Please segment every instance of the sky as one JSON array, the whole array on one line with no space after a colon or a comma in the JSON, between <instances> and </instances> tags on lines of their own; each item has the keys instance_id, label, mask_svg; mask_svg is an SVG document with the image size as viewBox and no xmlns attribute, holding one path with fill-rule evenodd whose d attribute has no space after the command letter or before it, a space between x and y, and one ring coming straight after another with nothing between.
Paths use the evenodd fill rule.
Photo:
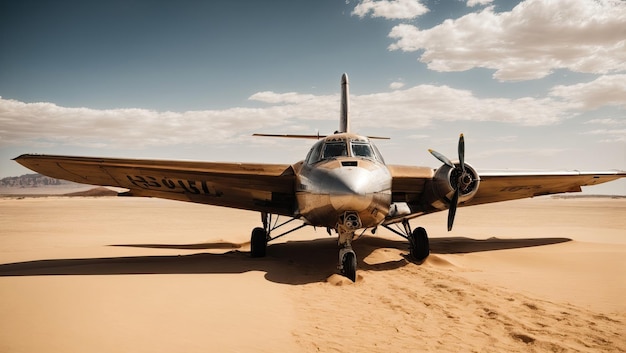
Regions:
<instances>
[{"instance_id":1,"label":"sky","mask_svg":"<svg viewBox=\"0 0 626 353\"><path fill-rule=\"evenodd\" d=\"M330 134L338 128L341 73L349 74L352 132L392 138L376 143L388 163L437 167L441 164L427 152L430 147L455 160L459 133L464 133L466 144L465 160L478 170L626 170L626 2L613 0L536 0L514 1L482 0L418 0L132 1L0 0L0 178L30 173L11 159L26 152L86 156L292 164L304 158L313 141L256 137L252 133ZM626 179L586 189L586 193L626 195Z\"/></svg>"}]
</instances>

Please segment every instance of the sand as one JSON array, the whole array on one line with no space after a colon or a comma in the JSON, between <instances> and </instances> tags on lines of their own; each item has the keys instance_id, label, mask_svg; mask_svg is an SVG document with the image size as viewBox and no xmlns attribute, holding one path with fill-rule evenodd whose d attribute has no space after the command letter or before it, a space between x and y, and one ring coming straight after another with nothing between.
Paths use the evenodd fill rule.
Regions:
<instances>
[{"instance_id":1,"label":"sand","mask_svg":"<svg viewBox=\"0 0 626 353\"><path fill-rule=\"evenodd\" d=\"M257 213L163 200L107 197L50 197L44 198L0 199L0 352L295 352L390 352L411 351L434 352L626 352L626 199L569 200L540 198L459 209L453 232L445 232L445 212L415 219L412 226L424 226L430 232L432 255L421 265L408 260L406 242L383 229L354 243L359 260L356 284L336 274L337 250L335 237L329 237L324 229L306 228L271 243L266 258L252 260L248 255L250 230L261 222Z\"/></svg>"}]
</instances>

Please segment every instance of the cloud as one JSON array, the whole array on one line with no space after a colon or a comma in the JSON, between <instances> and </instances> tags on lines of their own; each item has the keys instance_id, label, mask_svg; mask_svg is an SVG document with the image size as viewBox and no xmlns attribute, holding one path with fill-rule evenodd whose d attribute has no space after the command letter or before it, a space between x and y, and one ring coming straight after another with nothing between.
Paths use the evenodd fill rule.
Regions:
<instances>
[{"instance_id":1,"label":"cloud","mask_svg":"<svg viewBox=\"0 0 626 353\"><path fill-rule=\"evenodd\" d=\"M104 110L62 107L52 103L26 103L0 97L0 145L61 145L138 148L183 144L218 145L230 142L251 134L271 129L275 132L300 131L314 131L322 121L335 125L338 117L339 95L320 95L264 91L254 94L248 99L266 103L262 108L235 107L230 109L177 112L161 112L144 109L114 109ZM443 123L459 121L492 122L523 126L541 126L558 124L581 113L585 109L593 109L608 105L624 106L626 74L601 77L589 83L554 87L549 97L493 98L478 98L470 91L442 85L422 85L385 92L361 95L351 95L351 113L353 125L361 134L380 130L382 121L385 128L405 130L409 135L423 134L418 130ZM595 123L610 124L614 122L605 119L601 121L596 119ZM319 131L324 135L331 131Z\"/></svg>"},{"instance_id":2,"label":"cloud","mask_svg":"<svg viewBox=\"0 0 626 353\"><path fill-rule=\"evenodd\" d=\"M540 99L529 97L525 97L517 99L497 98L477 98L470 91L451 88L447 86L420 85L408 89L382 93L371 94L352 97L352 109L353 117L358 117L360 124L367 127L376 127L383 117L387 126L402 129L415 129L429 126L437 122L452 121L475 121L484 122L489 121L529 126L535 126L555 124L576 114L572 109L572 104L547 98Z\"/></svg>"},{"instance_id":3,"label":"cloud","mask_svg":"<svg viewBox=\"0 0 626 353\"><path fill-rule=\"evenodd\" d=\"M507 156L512 159L515 159L515 156L524 156L525 158L532 157L551 157L556 156L563 152L567 151L567 149L559 148L538 148L505 148L491 149L479 152L474 154L473 158L478 160L481 159L487 159L491 158L495 156Z\"/></svg>"},{"instance_id":4,"label":"cloud","mask_svg":"<svg viewBox=\"0 0 626 353\"><path fill-rule=\"evenodd\" d=\"M243 133L271 126L279 126L291 117L292 111L289 107L277 106L266 109L234 108L223 110L176 112L160 112L143 109L120 109L100 110L85 108L75 108L61 107L51 103L27 103L0 98L0 145L18 145L27 143L44 144L49 143L59 145L83 145L112 146L130 148L165 145L196 143L222 143Z\"/></svg>"},{"instance_id":5,"label":"cloud","mask_svg":"<svg viewBox=\"0 0 626 353\"><path fill-rule=\"evenodd\" d=\"M406 85L402 82L400 82L396 81L398 82L392 82L389 86L391 89L395 90L403 88Z\"/></svg>"},{"instance_id":6,"label":"cloud","mask_svg":"<svg viewBox=\"0 0 626 353\"><path fill-rule=\"evenodd\" d=\"M604 118L602 119L593 119L589 121L588 121L584 124L599 124L613 126L626 125L626 119L619 120L610 118Z\"/></svg>"},{"instance_id":7,"label":"cloud","mask_svg":"<svg viewBox=\"0 0 626 353\"><path fill-rule=\"evenodd\" d=\"M381 17L387 19L410 19L415 18L429 11L419 0L362 0L353 10L352 15L356 15L362 18L369 15L371 12L371 17Z\"/></svg>"},{"instance_id":8,"label":"cloud","mask_svg":"<svg viewBox=\"0 0 626 353\"><path fill-rule=\"evenodd\" d=\"M581 135L593 135L600 136L601 140L598 142L609 143L622 142L626 142L626 129L598 129L596 130L586 131Z\"/></svg>"},{"instance_id":9,"label":"cloud","mask_svg":"<svg viewBox=\"0 0 626 353\"><path fill-rule=\"evenodd\" d=\"M551 96L559 97L572 102L575 102L580 105L582 109L589 110L595 109L602 106L613 105L626 110L626 74L621 75L610 75L602 76L588 83L582 83L566 86L556 86L549 91Z\"/></svg>"},{"instance_id":10,"label":"cloud","mask_svg":"<svg viewBox=\"0 0 626 353\"><path fill-rule=\"evenodd\" d=\"M249 97L249 100L259 101L261 102L275 104L289 104L300 103L316 99L315 95L307 94L299 94L294 92L284 93L277 93L269 91L265 91L256 93Z\"/></svg>"},{"instance_id":11,"label":"cloud","mask_svg":"<svg viewBox=\"0 0 626 353\"><path fill-rule=\"evenodd\" d=\"M468 0L467 2L467 6L469 7L473 7L482 5L486 5L491 3L494 1L492 0Z\"/></svg>"},{"instance_id":12,"label":"cloud","mask_svg":"<svg viewBox=\"0 0 626 353\"><path fill-rule=\"evenodd\" d=\"M434 27L424 30L408 24L401 24L394 27L388 35L396 41L388 49L411 52L423 50L419 60L427 64L431 70L446 72L463 71L478 67L495 69L494 78L503 81L515 81L537 79L547 76L555 69L563 68L578 72L600 74L618 73L626 70L626 2L615 0L557 0L553 1L527 0L519 4L509 12L495 13L492 5L479 12L471 13L454 20L449 19Z\"/></svg>"}]
</instances>

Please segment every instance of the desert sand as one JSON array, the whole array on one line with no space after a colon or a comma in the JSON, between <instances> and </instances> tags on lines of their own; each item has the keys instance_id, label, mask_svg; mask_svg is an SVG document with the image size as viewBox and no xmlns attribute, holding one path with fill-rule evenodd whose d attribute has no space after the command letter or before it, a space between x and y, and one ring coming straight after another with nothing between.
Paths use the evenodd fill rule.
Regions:
<instances>
[{"instance_id":1,"label":"desert sand","mask_svg":"<svg viewBox=\"0 0 626 353\"><path fill-rule=\"evenodd\" d=\"M40 198L0 198L0 352L396 352L625 352L626 344L626 199L563 199L539 198L459 209L453 232L445 231L445 212L412 220L413 227L425 226L431 237L431 255L422 265L408 260L406 242L385 230L366 234L353 245L359 259L356 284L336 274L337 242L322 229L306 228L271 243L266 259L249 258L249 233L261 220L257 213L163 200L108 197L54 197Z\"/></svg>"}]
</instances>

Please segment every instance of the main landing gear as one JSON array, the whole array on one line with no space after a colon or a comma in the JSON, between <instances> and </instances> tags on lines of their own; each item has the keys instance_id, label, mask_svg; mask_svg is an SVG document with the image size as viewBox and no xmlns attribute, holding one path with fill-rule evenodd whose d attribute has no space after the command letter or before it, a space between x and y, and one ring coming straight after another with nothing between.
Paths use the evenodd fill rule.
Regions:
<instances>
[{"instance_id":1,"label":"main landing gear","mask_svg":"<svg viewBox=\"0 0 626 353\"><path fill-rule=\"evenodd\" d=\"M263 224L263 227L254 228L252 231L250 245L251 243L251 257L263 257L266 255L268 242L276 239L306 226L306 224L301 225L276 236L271 237L271 232L295 220L295 218L292 218L278 225L278 215L275 221L272 220L272 215L268 213L263 212L261 216Z\"/></svg>"},{"instance_id":2,"label":"main landing gear","mask_svg":"<svg viewBox=\"0 0 626 353\"><path fill-rule=\"evenodd\" d=\"M268 232L266 232L264 228L258 227L253 229L251 236L251 257L257 258L258 257L264 257L266 254L267 245L268 241Z\"/></svg>"},{"instance_id":3,"label":"main landing gear","mask_svg":"<svg viewBox=\"0 0 626 353\"><path fill-rule=\"evenodd\" d=\"M427 233L425 229L421 227L418 227L410 233L409 241L410 245L410 255L415 259L419 261L424 261L428 257L430 252L429 245L429 241Z\"/></svg>"},{"instance_id":4,"label":"main landing gear","mask_svg":"<svg viewBox=\"0 0 626 353\"><path fill-rule=\"evenodd\" d=\"M410 255L416 260L420 262L424 261L428 257L430 253L429 241L427 233L425 229L421 227L416 228L415 230L411 230L408 220L403 220L402 224L404 232L402 232L387 225L382 225L387 229L400 236L408 240L410 248Z\"/></svg>"}]
</instances>

